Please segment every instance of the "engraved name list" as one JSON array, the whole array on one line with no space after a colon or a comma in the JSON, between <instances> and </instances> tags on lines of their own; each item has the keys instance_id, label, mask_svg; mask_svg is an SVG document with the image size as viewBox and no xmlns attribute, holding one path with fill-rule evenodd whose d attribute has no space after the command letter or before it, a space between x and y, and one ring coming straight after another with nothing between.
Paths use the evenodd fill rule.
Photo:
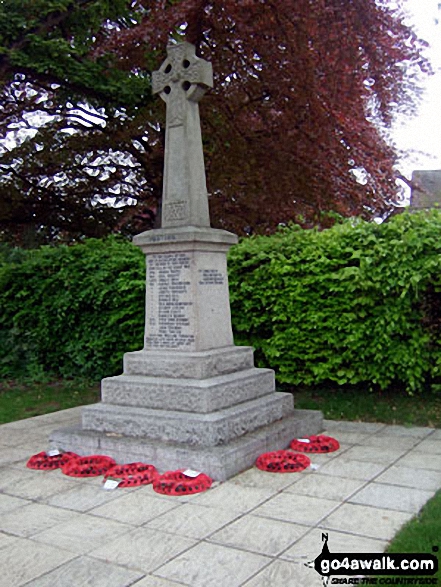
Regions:
<instances>
[{"instance_id":1,"label":"engraved name list","mask_svg":"<svg viewBox=\"0 0 441 587\"><path fill-rule=\"evenodd\" d=\"M190 256L185 253L169 253L149 256L147 260L147 309L146 346L155 349L181 349L192 345L195 339L190 322L192 307L190 281L185 279L185 275L190 269Z\"/></svg>"}]
</instances>

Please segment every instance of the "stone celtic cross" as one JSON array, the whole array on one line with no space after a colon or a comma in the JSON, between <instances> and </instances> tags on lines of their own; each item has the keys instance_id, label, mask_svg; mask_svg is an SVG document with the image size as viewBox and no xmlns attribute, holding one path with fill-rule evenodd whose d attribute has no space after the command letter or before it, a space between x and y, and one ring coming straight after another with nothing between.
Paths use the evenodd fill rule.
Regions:
<instances>
[{"instance_id":1,"label":"stone celtic cross","mask_svg":"<svg viewBox=\"0 0 441 587\"><path fill-rule=\"evenodd\" d=\"M166 127L162 211L162 227L198 226L205 227L210 225L198 102L209 87L213 86L212 67L210 63L197 57L195 53L195 47L188 42L167 46L167 57L158 71L154 72L152 76L153 93L158 93L166 103Z\"/></svg>"}]
</instances>

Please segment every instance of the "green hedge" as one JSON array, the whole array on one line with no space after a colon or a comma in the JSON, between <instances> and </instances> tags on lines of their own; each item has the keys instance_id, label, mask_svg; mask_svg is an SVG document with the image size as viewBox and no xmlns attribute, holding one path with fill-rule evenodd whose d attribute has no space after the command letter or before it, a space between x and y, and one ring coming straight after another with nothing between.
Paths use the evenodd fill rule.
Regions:
<instances>
[{"instance_id":1,"label":"green hedge","mask_svg":"<svg viewBox=\"0 0 441 587\"><path fill-rule=\"evenodd\" d=\"M429 213L402 214L381 225L356 220L346 221L322 232L292 226L268 237L254 237L242 240L229 254L230 291L233 325L237 344L250 344L255 347L259 364L275 368L279 383L316 386L331 382L338 384L363 384L385 388L397 384L416 392L429 382L438 382L441 372L441 216L437 210ZM74 246L44 247L34 251L0 249L0 374L2 378L45 373L64 376L83 376L98 378L121 372L123 352L142 348L144 321L144 257L139 250L122 238L112 237L104 240L91 239Z\"/></svg>"},{"instance_id":2,"label":"green hedge","mask_svg":"<svg viewBox=\"0 0 441 587\"><path fill-rule=\"evenodd\" d=\"M3 249L3 259L0 263L0 377L35 376L43 372L54 375L99 378L121 371L123 352L141 349L143 343L145 270L144 255L130 243L120 238L112 237L104 240L91 239L74 246L43 247L37 250L21 251Z\"/></svg>"},{"instance_id":3,"label":"green hedge","mask_svg":"<svg viewBox=\"0 0 441 587\"><path fill-rule=\"evenodd\" d=\"M282 230L273 236L252 238L241 242L232 252L229 259L231 300L237 343L254 345L261 363L276 369L279 383L317 385L331 382L339 384L363 384L385 388L397 384L411 391L420 390L426 382L436 380L440 374L441 362L440 334L441 214L435 210L429 213L402 214L381 225L351 219L322 232L292 227Z\"/></svg>"}]
</instances>

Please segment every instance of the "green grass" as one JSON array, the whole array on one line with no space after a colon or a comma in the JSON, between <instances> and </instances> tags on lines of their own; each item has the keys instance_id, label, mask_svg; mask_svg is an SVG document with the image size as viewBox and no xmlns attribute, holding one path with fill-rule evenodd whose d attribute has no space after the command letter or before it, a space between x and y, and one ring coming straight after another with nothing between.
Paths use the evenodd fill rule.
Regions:
<instances>
[{"instance_id":1,"label":"green grass","mask_svg":"<svg viewBox=\"0 0 441 587\"><path fill-rule=\"evenodd\" d=\"M99 384L84 381L62 380L48 382L29 382L6 381L0 382L0 424L44 414L86 404L94 403L100 400Z\"/></svg>"},{"instance_id":2,"label":"green grass","mask_svg":"<svg viewBox=\"0 0 441 587\"><path fill-rule=\"evenodd\" d=\"M438 557L439 565L441 561L437 549L441 547L441 490L431 499L429 500L418 515L407 523L403 527L394 538L386 551L392 553L421 553L434 554ZM441 568L437 573L430 577L441 580Z\"/></svg>"},{"instance_id":3,"label":"green grass","mask_svg":"<svg viewBox=\"0 0 441 587\"><path fill-rule=\"evenodd\" d=\"M299 409L313 409L322 410L326 419L333 419L370 422L379 422L412 426L425 426L441 428L441 393L429 391L411 396L400 390L393 390L386 392L371 392L360 389L350 389L309 390L301 389L293 391L295 399L295 406Z\"/></svg>"}]
</instances>

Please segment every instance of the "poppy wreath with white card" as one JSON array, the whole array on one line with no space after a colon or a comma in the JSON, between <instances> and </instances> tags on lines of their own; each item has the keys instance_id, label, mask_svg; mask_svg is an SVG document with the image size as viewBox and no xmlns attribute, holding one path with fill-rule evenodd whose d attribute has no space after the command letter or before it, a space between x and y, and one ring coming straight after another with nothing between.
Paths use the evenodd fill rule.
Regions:
<instances>
[{"instance_id":1,"label":"poppy wreath with white card","mask_svg":"<svg viewBox=\"0 0 441 587\"><path fill-rule=\"evenodd\" d=\"M153 465L138 462L121 465L117 465L108 469L105 475L105 481L109 478L119 481L118 487L130 487L149 484L153 482L159 475L159 473Z\"/></svg>"},{"instance_id":2,"label":"poppy wreath with white card","mask_svg":"<svg viewBox=\"0 0 441 587\"><path fill-rule=\"evenodd\" d=\"M153 482L153 490L158 493L169 495L183 495L197 493L205 491L211 487L213 480L205 474L194 471L186 470L183 471L180 470L176 471L168 471L156 478Z\"/></svg>"}]
</instances>

